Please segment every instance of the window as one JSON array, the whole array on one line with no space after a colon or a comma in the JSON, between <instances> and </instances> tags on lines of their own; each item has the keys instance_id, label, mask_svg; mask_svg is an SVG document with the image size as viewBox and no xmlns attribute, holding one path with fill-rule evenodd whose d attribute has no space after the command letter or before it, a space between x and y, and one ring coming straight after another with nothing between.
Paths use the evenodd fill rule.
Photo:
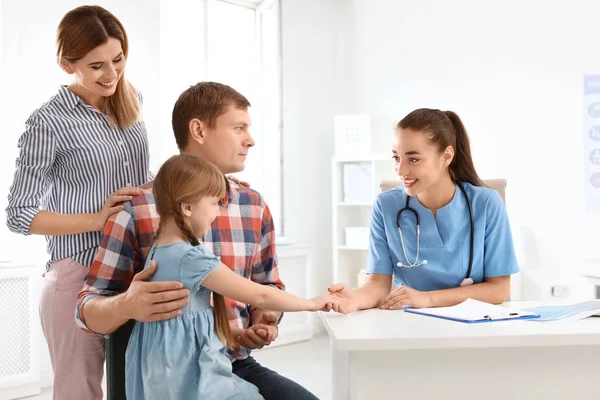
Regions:
<instances>
[{"instance_id":1,"label":"window","mask_svg":"<svg viewBox=\"0 0 600 400\"><path fill-rule=\"evenodd\" d=\"M246 180L264 196L272 212L276 226L276 233L283 235L282 162L281 139L281 88L277 9L275 1L264 1L254 7L248 2L240 2L213 0L208 2L207 13L206 45L207 57L207 79L227 84L233 87L248 98L252 105L250 112L253 122L252 133L256 142L246 163L246 170L238 176Z\"/></svg>"},{"instance_id":2,"label":"window","mask_svg":"<svg viewBox=\"0 0 600 400\"><path fill-rule=\"evenodd\" d=\"M283 235L283 202L281 132L282 128L281 68L279 46L279 2L275 0L206 0L202 2L161 2L161 132L171 132L171 115L172 107L182 90L199 81L208 80L220 82L231 86L247 97L252 105L250 112L253 123L251 131L256 142L246 162L246 171L235 175L249 182L253 188L264 196L272 212L277 234ZM161 162L178 151L171 135L162 135L157 139L161 144Z\"/></svg>"}]
</instances>

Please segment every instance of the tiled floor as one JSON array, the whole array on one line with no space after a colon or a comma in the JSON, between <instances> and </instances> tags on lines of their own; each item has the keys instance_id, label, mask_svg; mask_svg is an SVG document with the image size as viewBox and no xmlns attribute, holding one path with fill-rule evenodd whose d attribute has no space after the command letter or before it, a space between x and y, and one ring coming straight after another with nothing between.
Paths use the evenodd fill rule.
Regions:
<instances>
[{"instance_id":1,"label":"tiled floor","mask_svg":"<svg viewBox=\"0 0 600 400\"><path fill-rule=\"evenodd\" d=\"M261 350L253 352L254 357L263 365L297 382L307 388L321 400L331 400L330 356L328 336L320 336L312 340L294 344ZM52 400L52 395L51 390L45 390L41 395L25 398L28 400Z\"/></svg>"}]
</instances>

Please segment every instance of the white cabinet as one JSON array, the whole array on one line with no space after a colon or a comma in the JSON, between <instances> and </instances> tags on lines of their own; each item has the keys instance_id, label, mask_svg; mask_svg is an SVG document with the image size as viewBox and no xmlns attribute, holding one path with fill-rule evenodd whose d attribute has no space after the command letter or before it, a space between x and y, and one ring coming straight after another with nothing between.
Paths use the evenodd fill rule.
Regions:
<instances>
[{"instance_id":1,"label":"white cabinet","mask_svg":"<svg viewBox=\"0 0 600 400\"><path fill-rule=\"evenodd\" d=\"M37 394L41 391L40 357L41 332L38 314L38 305L40 282L40 268L36 265L0 262L0 399L12 399Z\"/></svg>"},{"instance_id":2,"label":"white cabinet","mask_svg":"<svg viewBox=\"0 0 600 400\"><path fill-rule=\"evenodd\" d=\"M312 266L312 253L310 247L295 245L283 245L277 247L277 252L280 278L286 286L286 292L302 297L307 298L312 296L309 285L310 281L310 273ZM312 313L306 312L290 312L285 314L279 326L279 337L268 347L271 348L280 345L306 340L312 339L313 335L313 322Z\"/></svg>"},{"instance_id":3,"label":"white cabinet","mask_svg":"<svg viewBox=\"0 0 600 400\"><path fill-rule=\"evenodd\" d=\"M394 170L394 161L391 154L382 154L364 158L352 159L333 157L332 162L332 195L333 281L344 283L352 287L358 287L360 276L364 276L364 269L366 265L369 240L369 228L372 206L375 199L380 190L380 181L385 180L393 180L398 178Z\"/></svg>"}]
</instances>

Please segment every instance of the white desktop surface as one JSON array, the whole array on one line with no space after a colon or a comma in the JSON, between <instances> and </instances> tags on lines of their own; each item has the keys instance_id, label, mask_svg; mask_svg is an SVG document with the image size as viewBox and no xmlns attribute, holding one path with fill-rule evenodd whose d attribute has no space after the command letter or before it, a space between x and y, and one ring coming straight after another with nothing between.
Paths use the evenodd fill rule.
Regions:
<instances>
[{"instance_id":1,"label":"white desktop surface","mask_svg":"<svg viewBox=\"0 0 600 400\"><path fill-rule=\"evenodd\" d=\"M330 336L332 357L333 400L384 398L402 393L413 398L476 399L564 399L600 399L600 385L596 383L600 367L600 318L595 317L569 323L546 323L527 320L468 324L404 312L373 309L345 315L334 313L319 313ZM543 304L528 302L513 302L505 305L517 309L533 307Z\"/></svg>"}]
</instances>

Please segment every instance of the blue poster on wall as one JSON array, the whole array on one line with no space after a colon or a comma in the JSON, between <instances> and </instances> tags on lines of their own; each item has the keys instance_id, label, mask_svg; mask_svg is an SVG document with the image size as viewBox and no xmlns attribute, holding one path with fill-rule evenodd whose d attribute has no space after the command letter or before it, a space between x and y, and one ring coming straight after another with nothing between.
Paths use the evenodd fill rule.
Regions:
<instances>
[{"instance_id":1,"label":"blue poster on wall","mask_svg":"<svg viewBox=\"0 0 600 400\"><path fill-rule=\"evenodd\" d=\"M584 117L583 130L584 150L586 211L589 212L600 212L600 75L584 75Z\"/></svg>"}]
</instances>

